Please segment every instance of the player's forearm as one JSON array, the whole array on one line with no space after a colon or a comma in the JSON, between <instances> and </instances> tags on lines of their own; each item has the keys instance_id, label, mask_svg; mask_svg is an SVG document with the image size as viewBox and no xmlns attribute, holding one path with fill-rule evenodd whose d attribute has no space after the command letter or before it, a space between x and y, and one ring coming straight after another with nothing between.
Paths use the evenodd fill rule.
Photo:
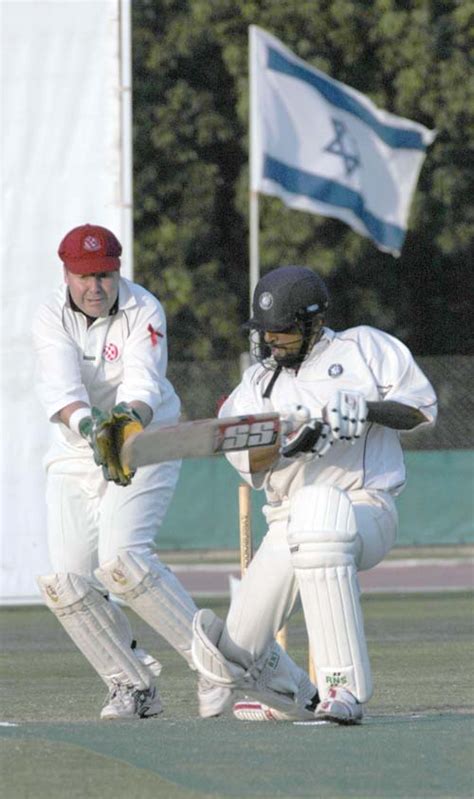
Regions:
<instances>
[{"instance_id":1,"label":"player's forearm","mask_svg":"<svg viewBox=\"0 0 474 799\"><path fill-rule=\"evenodd\" d=\"M69 404L63 408L59 411L58 415L62 423L69 426L70 419L74 412L80 409L90 410L89 406L84 402L80 401L76 401Z\"/></svg>"},{"instance_id":2,"label":"player's forearm","mask_svg":"<svg viewBox=\"0 0 474 799\"><path fill-rule=\"evenodd\" d=\"M368 413L367 418L369 422L373 422L383 426L398 430L410 430L427 421L427 419L419 409L402 404L395 401L389 401L373 402L369 401L367 404Z\"/></svg>"},{"instance_id":3,"label":"player's forearm","mask_svg":"<svg viewBox=\"0 0 474 799\"><path fill-rule=\"evenodd\" d=\"M367 418L369 422L376 423L396 430L410 430L427 421L427 419L421 411L416 408L393 401L369 402L367 404ZM280 439L271 447L261 447L249 450L249 466L251 474L267 471L273 467L280 457Z\"/></svg>"},{"instance_id":4,"label":"player's forearm","mask_svg":"<svg viewBox=\"0 0 474 799\"><path fill-rule=\"evenodd\" d=\"M70 420L76 410L83 409L90 411L90 407L84 402L80 401L76 401L69 404L60 410L58 415L60 419L65 425L69 426ZM153 416L153 412L149 405L139 400L135 400L128 403L138 414L143 425L145 428L151 421Z\"/></svg>"}]
</instances>

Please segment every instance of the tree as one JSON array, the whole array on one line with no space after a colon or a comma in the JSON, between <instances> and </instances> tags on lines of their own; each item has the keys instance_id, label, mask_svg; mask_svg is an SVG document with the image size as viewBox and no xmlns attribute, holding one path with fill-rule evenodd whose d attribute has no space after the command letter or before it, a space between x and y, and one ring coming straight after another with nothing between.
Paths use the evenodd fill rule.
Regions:
<instances>
[{"instance_id":1,"label":"tree","mask_svg":"<svg viewBox=\"0 0 474 799\"><path fill-rule=\"evenodd\" d=\"M172 358L177 359L236 359L247 343L238 326L248 317L248 104L247 25L254 23L273 33L303 59L368 95L378 106L418 121L439 132L423 167L412 209L409 232L400 259L382 253L341 222L286 209L276 198L263 197L261 205L261 271L283 263L300 263L314 267L326 277L333 297L330 321L336 328L363 323L373 324L402 338L416 354L470 353L474 344L469 327L474 247L474 215L472 199L474 168L474 84L469 78L473 56L474 3L436 0L374 0L285 0L145 0L133 0L134 135L136 276L163 300L168 314Z\"/></svg>"}]
</instances>

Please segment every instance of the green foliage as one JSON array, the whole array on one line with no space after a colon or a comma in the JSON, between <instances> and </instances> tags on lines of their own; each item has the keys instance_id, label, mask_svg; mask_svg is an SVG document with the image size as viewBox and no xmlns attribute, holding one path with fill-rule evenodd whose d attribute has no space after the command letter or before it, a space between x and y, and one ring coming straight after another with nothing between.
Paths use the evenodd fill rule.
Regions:
<instances>
[{"instance_id":1,"label":"green foliage","mask_svg":"<svg viewBox=\"0 0 474 799\"><path fill-rule=\"evenodd\" d=\"M418 354L469 353L474 343L469 333L474 227L472 192L474 172L474 83L471 76L474 51L474 0L372 0L199 0L133 0L134 138L136 277L161 298L167 309L172 359L236 359L247 343L239 328L248 315L248 26L255 23L277 36L303 59L364 93L386 110L418 121L438 131L421 173L411 212L410 227L401 257L394 260L338 221L287 209L276 198L260 197L260 258L262 272L281 263L301 263L318 269L328 280L333 299L330 323L339 328L361 323L373 324L402 338Z\"/></svg>"}]
</instances>

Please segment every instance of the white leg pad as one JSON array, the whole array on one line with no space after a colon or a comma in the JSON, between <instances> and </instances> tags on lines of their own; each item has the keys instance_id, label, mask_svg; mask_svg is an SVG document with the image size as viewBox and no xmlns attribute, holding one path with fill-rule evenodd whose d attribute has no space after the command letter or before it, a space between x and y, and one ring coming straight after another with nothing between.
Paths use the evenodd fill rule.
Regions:
<instances>
[{"instance_id":1,"label":"white leg pad","mask_svg":"<svg viewBox=\"0 0 474 799\"><path fill-rule=\"evenodd\" d=\"M308 486L299 490L292 499L288 535L288 540L300 592L312 655L316 668L318 690L323 700L331 686L340 686L350 691L359 702L367 702L372 693L371 674L359 597L359 589L355 559L357 551L357 527L354 512L349 498L345 492L329 486Z\"/></svg>"},{"instance_id":2,"label":"white leg pad","mask_svg":"<svg viewBox=\"0 0 474 799\"><path fill-rule=\"evenodd\" d=\"M58 619L72 640L102 678L109 688L116 684L130 685L142 689L149 688L153 681L153 673L135 654L131 647L132 637L127 617L83 577L72 573L59 574L38 577L38 583L46 604Z\"/></svg>"},{"instance_id":3,"label":"white leg pad","mask_svg":"<svg viewBox=\"0 0 474 799\"><path fill-rule=\"evenodd\" d=\"M115 559L95 570L96 577L111 593L121 598L187 660L188 664L194 669L191 653L192 633L192 621L197 608L191 597L171 571L162 563L156 555L143 556L130 552L124 552Z\"/></svg>"},{"instance_id":4,"label":"white leg pad","mask_svg":"<svg viewBox=\"0 0 474 799\"><path fill-rule=\"evenodd\" d=\"M313 713L305 709L317 691L305 672L297 666L277 644L273 643L265 653L247 669L237 663L226 658L219 649L219 642L225 624L211 610L203 609L196 613L193 624L193 641L192 652L195 666L204 677L216 685L237 690L289 715L293 719L313 719Z\"/></svg>"},{"instance_id":5,"label":"white leg pad","mask_svg":"<svg viewBox=\"0 0 474 799\"><path fill-rule=\"evenodd\" d=\"M246 672L243 667L226 659L224 655L218 650L218 643L224 627L223 621L216 616L212 610L202 609L195 614L193 624L192 656L195 667L204 677L213 683L224 687L235 688L244 678Z\"/></svg>"},{"instance_id":6,"label":"white leg pad","mask_svg":"<svg viewBox=\"0 0 474 799\"><path fill-rule=\"evenodd\" d=\"M118 629L121 629L125 640L133 641L133 635L129 620L125 614L114 601L109 600L107 607ZM154 677L158 677L161 673L162 669L162 664L153 656L140 647L135 646L133 653L135 657L145 666L146 666Z\"/></svg>"}]
</instances>

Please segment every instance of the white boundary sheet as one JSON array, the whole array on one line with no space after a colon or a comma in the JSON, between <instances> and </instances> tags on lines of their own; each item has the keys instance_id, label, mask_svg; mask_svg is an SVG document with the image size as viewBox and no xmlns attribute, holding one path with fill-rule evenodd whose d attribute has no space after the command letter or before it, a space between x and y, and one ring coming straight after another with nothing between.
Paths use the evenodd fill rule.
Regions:
<instances>
[{"instance_id":1,"label":"white boundary sheet","mask_svg":"<svg viewBox=\"0 0 474 799\"><path fill-rule=\"evenodd\" d=\"M122 274L132 278L132 180L131 129L130 0L1 0L2 174L1 299L2 314L1 353L1 525L0 602L4 604L26 604L40 597L34 576L49 571L46 542L44 478L41 462L48 443L49 425L35 395L30 320L37 305L62 281L62 269L56 253L61 238L71 228L87 222L105 225L114 231L123 244Z\"/></svg>"}]
</instances>

